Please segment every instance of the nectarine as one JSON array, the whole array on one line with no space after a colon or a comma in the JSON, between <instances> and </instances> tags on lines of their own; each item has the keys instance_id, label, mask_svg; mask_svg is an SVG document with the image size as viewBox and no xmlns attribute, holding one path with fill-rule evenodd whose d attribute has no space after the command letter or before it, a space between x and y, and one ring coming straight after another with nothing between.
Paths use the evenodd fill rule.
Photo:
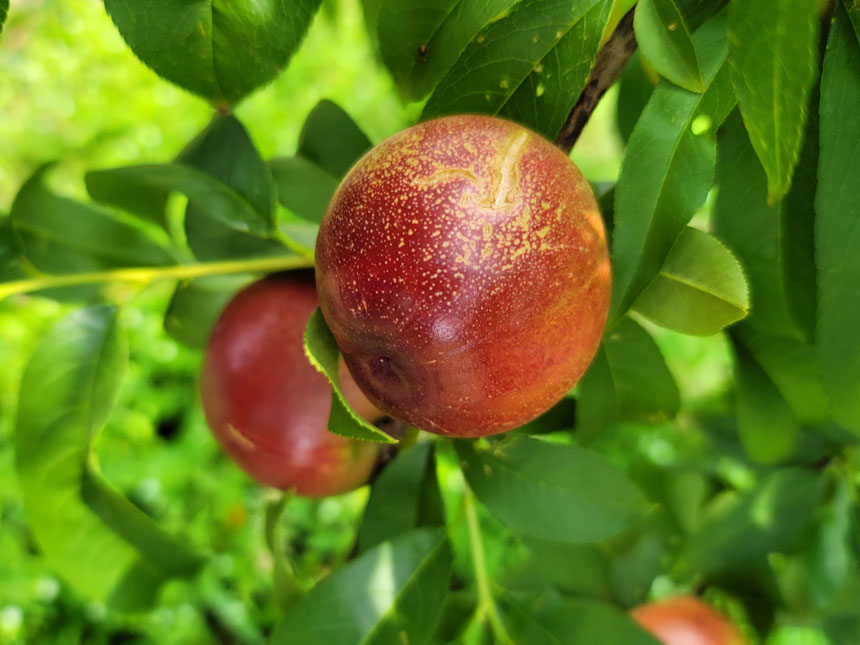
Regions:
<instances>
[{"instance_id":1,"label":"nectarine","mask_svg":"<svg viewBox=\"0 0 860 645\"><path fill-rule=\"evenodd\" d=\"M542 137L512 122L492 117L467 115L441 118L419 124L384 141L359 160L340 184L322 221L316 248L317 283L322 311L356 382L372 402L392 415L430 432L461 437L487 435L512 429L536 417L557 402L580 378L598 349L610 302L610 268L604 228L591 188L570 159Z\"/></svg>"},{"instance_id":2,"label":"nectarine","mask_svg":"<svg viewBox=\"0 0 860 645\"><path fill-rule=\"evenodd\" d=\"M329 383L308 361L303 349L303 334L308 321L318 302L312 272L305 271L270 276L243 289L229 302L217 321L208 344L201 374L200 388L205 415L214 435L227 453L257 481L281 489L293 488L302 496L321 497L346 492L366 483L375 464L379 444L355 441L327 432L332 393ZM370 421L382 415L360 392L345 368L341 370L341 383L350 404Z\"/></svg>"},{"instance_id":3,"label":"nectarine","mask_svg":"<svg viewBox=\"0 0 860 645\"><path fill-rule=\"evenodd\" d=\"M690 596L678 596L664 600L640 605L631 611L632 617L644 628L653 634L665 645L744 645L744 639L735 627L725 617L697 598Z\"/></svg>"}]
</instances>

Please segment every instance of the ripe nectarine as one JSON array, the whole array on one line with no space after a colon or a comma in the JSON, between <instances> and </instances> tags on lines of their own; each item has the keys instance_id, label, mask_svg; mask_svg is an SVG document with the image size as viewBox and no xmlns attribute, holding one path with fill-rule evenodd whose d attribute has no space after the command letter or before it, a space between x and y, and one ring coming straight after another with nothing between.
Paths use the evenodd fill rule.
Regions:
<instances>
[{"instance_id":1,"label":"ripe nectarine","mask_svg":"<svg viewBox=\"0 0 860 645\"><path fill-rule=\"evenodd\" d=\"M440 118L419 124L382 142L357 162L337 189L322 222L316 249L317 282L323 314L358 385L373 403L393 415L431 432L462 437L487 435L512 429L536 417L557 402L580 378L598 349L610 302L610 268L603 224L591 188L570 159L546 140L519 125L498 118L465 115Z\"/></svg>"},{"instance_id":2,"label":"ripe nectarine","mask_svg":"<svg viewBox=\"0 0 860 645\"><path fill-rule=\"evenodd\" d=\"M204 412L215 437L231 457L257 481L281 489L295 488L300 496L321 497L346 492L366 483L375 464L379 444L355 441L327 432L332 393L329 383L308 361L303 349L303 332L318 302L311 272L293 272L270 276L243 289L232 299L221 314L212 332L202 368L200 386ZM360 392L345 368L341 370L341 384L351 405L369 420L382 416Z\"/></svg>"},{"instance_id":3,"label":"ripe nectarine","mask_svg":"<svg viewBox=\"0 0 860 645\"><path fill-rule=\"evenodd\" d=\"M745 641L739 632L725 617L697 598L690 596L678 596L664 600L640 605L631 611L632 617L644 628L653 634L665 645L743 645Z\"/></svg>"}]
</instances>

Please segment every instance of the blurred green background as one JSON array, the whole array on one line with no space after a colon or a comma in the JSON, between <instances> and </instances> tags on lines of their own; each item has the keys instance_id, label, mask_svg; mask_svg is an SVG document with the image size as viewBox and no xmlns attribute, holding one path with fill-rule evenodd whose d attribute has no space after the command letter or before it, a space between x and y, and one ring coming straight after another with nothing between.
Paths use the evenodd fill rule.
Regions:
<instances>
[{"instance_id":1,"label":"blurred green background","mask_svg":"<svg viewBox=\"0 0 860 645\"><path fill-rule=\"evenodd\" d=\"M173 285L163 282L131 296L123 316L130 335L132 363L119 404L96 446L100 465L107 479L169 530L182 534L211 557L201 575L166 586L157 610L137 616L112 615L103 606L86 602L45 566L28 528L16 482L11 441L18 380L41 334L70 307L34 297L16 296L0 304L0 643L260 642L277 615L271 592L272 559L263 539L263 510L276 495L254 483L222 455L206 429L198 404L196 385L200 354L178 344L162 331L162 319ZM132 55L98 1L91 0L13 0L0 47L0 214L8 212L18 187L38 165L54 159L61 163L52 176L53 187L66 195L84 198L83 171L131 163L168 161L210 120L211 107L160 79ZM387 73L375 59L357 0L326 0L307 37L283 74L236 109L264 157L293 154L305 115L321 98L330 98L345 108L375 142L416 121L421 104L404 105ZM649 327L658 339L682 391L686 411L673 426L644 433L635 428L621 435L615 448L619 462L628 460L630 450L659 465L677 458L679 444L698 445L688 414L696 408L716 406L724 398L730 364L724 337L696 339ZM349 553L367 489L317 502L294 500L280 523L301 577L312 581L340 564ZM623 145L615 127L615 94L610 92L572 153L587 178L598 183L615 180ZM514 538L486 513L491 568L513 571L523 551L509 548ZM462 485L457 468L450 465L442 486L450 496Z\"/></svg>"}]
</instances>

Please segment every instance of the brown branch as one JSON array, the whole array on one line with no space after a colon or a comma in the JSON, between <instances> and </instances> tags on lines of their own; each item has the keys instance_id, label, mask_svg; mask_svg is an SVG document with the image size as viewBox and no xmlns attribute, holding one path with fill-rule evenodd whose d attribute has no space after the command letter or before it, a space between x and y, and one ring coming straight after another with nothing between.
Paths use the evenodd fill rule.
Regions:
<instances>
[{"instance_id":1,"label":"brown branch","mask_svg":"<svg viewBox=\"0 0 860 645\"><path fill-rule=\"evenodd\" d=\"M562 149L568 155L604 93L620 76L627 62L637 48L633 27L634 7L621 19L610 37L599 51L585 87L571 111L564 125L555 140L555 145Z\"/></svg>"}]
</instances>

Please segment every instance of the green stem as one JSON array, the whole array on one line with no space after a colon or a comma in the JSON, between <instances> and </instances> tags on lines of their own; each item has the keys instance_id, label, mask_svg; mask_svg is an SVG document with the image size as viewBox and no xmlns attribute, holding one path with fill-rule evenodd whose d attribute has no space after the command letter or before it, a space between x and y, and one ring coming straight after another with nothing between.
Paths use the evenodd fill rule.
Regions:
<instances>
[{"instance_id":1,"label":"green stem","mask_svg":"<svg viewBox=\"0 0 860 645\"><path fill-rule=\"evenodd\" d=\"M161 279L190 279L215 275L242 273L258 273L312 267L313 259L307 253L297 256L284 256L247 260L239 260L175 265L164 267L121 268L97 272L62 275L45 275L0 284L0 300L12 295L43 289L85 284L119 282L146 284Z\"/></svg>"},{"instance_id":2,"label":"green stem","mask_svg":"<svg viewBox=\"0 0 860 645\"><path fill-rule=\"evenodd\" d=\"M507 631L496 606L491 589L486 563L481 532L474 495L467 484L464 488L463 502L468 526L470 547L478 590L478 604L475 614L477 620L482 621L486 617L499 643L513 645L513 641Z\"/></svg>"},{"instance_id":3,"label":"green stem","mask_svg":"<svg viewBox=\"0 0 860 645\"><path fill-rule=\"evenodd\" d=\"M279 528L279 522L286 507L295 496L295 491L291 489L280 494L266 504L265 521L264 531L266 543L273 558L273 578L274 594L277 602L281 609L286 609L302 596L305 590L297 576L291 562L286 555L284 541Z\"/></svg>"}]
</instances>

